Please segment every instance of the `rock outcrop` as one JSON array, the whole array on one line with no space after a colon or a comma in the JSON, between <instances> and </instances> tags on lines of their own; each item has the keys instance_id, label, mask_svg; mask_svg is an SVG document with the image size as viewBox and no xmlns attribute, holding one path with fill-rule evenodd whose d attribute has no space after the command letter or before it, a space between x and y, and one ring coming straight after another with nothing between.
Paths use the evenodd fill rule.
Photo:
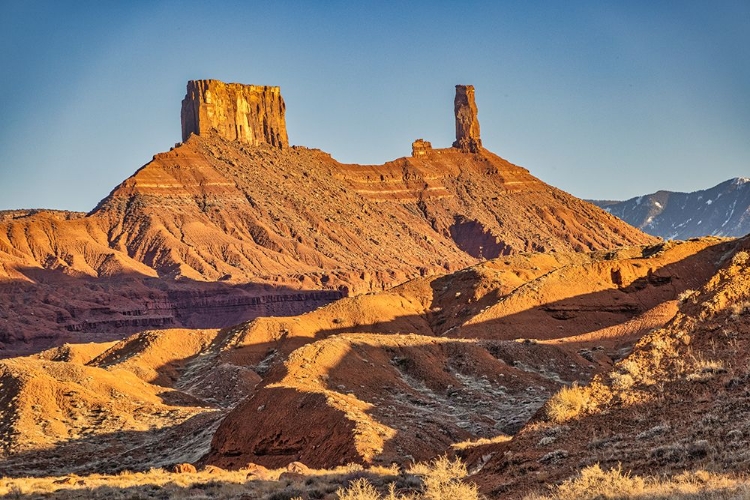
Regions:
<instances>
[{"instance_id":1,"label":"rock outcrop","mask_svg":"<svg viewBox=\"0 0 750 500\"><path fill-rule=\"evenodd\" d=\"M146 331L115 343L68 344L31 357L0 361L3 403L0 407L0 466L7 477L28 476L37 471L57 475L136 471L188 463L240 469L251 478L263 479L266 465L304 473L299 461L315 468L349 462L387 464L426 460L444 453L452 443L461 442L465 458L487 461L485 449L475 440L499 436L523 462L509 463L512 476L474 477L493 499L504 492L493 492L504 479L540 482L536 474L524 474L524 466L546 467L543 457L557 449L569 449L571 466L559 471L576 471L578 462L591 456L604 464L648 457L656 436L636 436L663 421L660 416L638 417L644 405L623 407L633 416L623 427L612 413L603 427L595 428L583 421L556 429L557 442L541 439L539 427L525 430L510 443L501 434L517 431L560 386L586 382L607 369L643 334L661 326L677 312L676 298L703 285L722 286L724 279L713 277L718 267L736 262L731 295L716 295L709 306L727 309L719 318L708 317L711 335L695 337L679 358L661 356L663 362L698 364L687 389L699 394L703 386L720 396L727 382L735 394L745 392L744 378L728 379L730 373L705 372L716 355L733 349L732 377L746 376L749 330L747 238L742 242L712 238L681 243L672 242L605 252L520 254L487 261L455 273L415 279L387 291L345 298L301 316L260 318L228 329ZM668 389L646 401L650 405L678 399L692 433L707 432L690 417L695 396L673 391ZM719 428L717 443L748 417L744 398ZM735 470L746 470L746 430L725 443L743 459L730 465ZM592 436L606 433L630 436L588 447ZM493 471L507 456L497 452L482 471ZM583 438L582 446L570 448L568 436ZM657 392L660 385L652 383L633 389ZM111 286L103 280L91 287ZM699 307L687 300L684 307Z\"/></svg>"},{"instance_id":2,"label":"rock outcrop","mask_svg":"<svg viewBox=\"0 0 750 500\"><path fill-rule=\"evenodd\" d=\"M250 462L276 468L298 459L311 467L330 467L346 463L385 463L427 460L444 452L454 442L514 433L538 410L556 388L574 381L584 383L595 372L607 370L640 336L668 321L676 313L676 299L684 290L698 288L715 274L719 257L733 253L735 242L713 239L628 248L611 252L528 254L488 261L449 275L419 278L384 292L346 298L297 318L261 318L233 329L222 347L223 363L253 366L263 379L246 400L229 413L215 432L207 462L223 468L237 469Z\"/></svg>"},{"instance_id":3,"label":"rock outcrop","mask_svg":"<svg viewBox=\"0 0 750 500\"><path fill-rule=\"evenodd\" d=\"M747 423L750 417L749 395L747 389L750 343L750 237L727 241L716 247L727 252L710 255L699 251L689 259L707 271L706 265L721 267L701 286L691 285L680 301L673 319L661 327L648 330L634 347L632 353L615 364L610 371L598 375L589 385L572 388L553 397L513 439L503 445L480 447L473 452L476 460L483 456L491 457L473 479L489 498L531 498L532 491L546 491L547 485L560 483L589 466L626 471L637 476L672 477L705 468L707 463L716 463L724 473L744 473L750 461L746 452L750 443ZM695 241L678 244L666 243L665 248L690 247ZM691 278L688 264L678 275ZM570 400L582 403L566 405Z\"/></svg>"},{"instance_id":4,"label":"rock outcrop","mask_svg":"<svg viewBox=\"0 0 750 500\"><path fill-rule=\"evenodd\" d=\"M231 83L227 84L217 80L196 80L188 82L186 96L182 103L181 119L182 123L182 140L186 141L191 134L202 135L214 133L226 139L251 145L268 144L280 148L289 147L285 121L285 105L280 93L280 88L275 86L262 86Z\"/></svg>"},{"instance_id":5,"label":"rock outcrop","mask_svg":"<svg viewBox=\"0 0 750 500\"><path fill-rule=\"evenodd\" d=\"M456 140L452 146L464 152L479 152L482 147L480 136L480 128L477 116L478 110L475 101L474 87L471 85L456 85L456 95L454 101L454 107L456 126Z\"/></svg>"},{"instance_id":6,"label":"rock outcrop","mask_svg":"<svg viewBox=\"0 0 750 500\"><path fill-rule=\"evenodd\" d=\"M431 143L422 139L418 139L412 143L412 157L416 157L425 156L428 151L432 149Z\"/></svg>"}]
</instances>

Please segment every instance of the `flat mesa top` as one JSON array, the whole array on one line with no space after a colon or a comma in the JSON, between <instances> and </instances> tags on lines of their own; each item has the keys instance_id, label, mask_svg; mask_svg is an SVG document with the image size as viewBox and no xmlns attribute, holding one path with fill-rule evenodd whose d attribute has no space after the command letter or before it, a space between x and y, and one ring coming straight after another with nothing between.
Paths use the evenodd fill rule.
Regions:
<instances>
[{"instance_id":1,"label":"flat mesa top","mask_svg":"<svg viewBox=\"0 0 750 500\"><path fill-rule=\"evenodd\" d=\"M270 91L276 93L280 93L280 86L275 86L263 85L247 84L232 82L228 83L214 79L201 79L197 80L188 80L188 87L193 86L225 87L235 87L253 91Z\"/></svg>"}]
</instances>

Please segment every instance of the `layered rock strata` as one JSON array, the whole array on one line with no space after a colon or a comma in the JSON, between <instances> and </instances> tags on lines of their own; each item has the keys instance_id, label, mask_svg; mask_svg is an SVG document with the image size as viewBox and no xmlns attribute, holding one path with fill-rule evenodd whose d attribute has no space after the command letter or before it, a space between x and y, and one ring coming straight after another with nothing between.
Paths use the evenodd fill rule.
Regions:
<instances>
[{"instance_id":1,"label":"layered rock strata","mask_svg":"<svg viewBox=\"0 0 750 500\"><path fill-rule=\"evenodd\" d=\"M280 88L276 86L262 86L231 83L227 84L217 80L196 80L188 82L186 96L182 103L181 121L182 125L182 138L184 142L191 134L202 135L213 133L226 139L254 146L265 144L281 148L289 146L285 120L285 105L280 93Z\"/></svg>"}]
</instances>

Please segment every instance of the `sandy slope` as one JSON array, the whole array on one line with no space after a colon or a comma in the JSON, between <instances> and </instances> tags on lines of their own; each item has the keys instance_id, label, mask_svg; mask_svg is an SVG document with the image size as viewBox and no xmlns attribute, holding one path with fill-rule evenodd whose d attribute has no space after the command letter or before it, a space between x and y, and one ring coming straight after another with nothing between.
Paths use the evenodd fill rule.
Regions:
<instances>
[{"instance_id":1,"label":"sandy slope","mask_svg":"<svg viewBox=\"0 0 750 500\"><path fill-rule=\"evenodd\" d=\"M375 464L426 459L447 451L454 442L515 433L561 387L574 381L585 383L626 355L645 330L662 326L672 318L678 296L688 288L705 284L737 249L733 240L709 239L624 249L615 252L527 254L498 258L455 273L415 279L388 291L345 298L300 316L255 319L226 329L145 331L118 343L66 345L29 358L2 361L4 431L0 437L4 452L0 467L6 474L100 472L168 465L181 461L205 461L236 469L252 461L278 467L299 459L324 468L350 461Z\"/></svg>"}]
</instances>

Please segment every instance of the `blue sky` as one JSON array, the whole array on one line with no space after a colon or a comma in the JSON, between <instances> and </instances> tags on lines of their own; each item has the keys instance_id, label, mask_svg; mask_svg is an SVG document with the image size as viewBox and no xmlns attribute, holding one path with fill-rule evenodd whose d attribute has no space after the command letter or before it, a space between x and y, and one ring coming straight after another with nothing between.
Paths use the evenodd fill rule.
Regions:
<instances>
[{"instance_id":1,"label":"blue sky","mask_svg":"<svg viewBox=\"0 0 750 500\"><path fill-rule=\"evenodd\" d=\"M187 80L209 78L236 82L280 86L286 102L290 143L323 149L342 162L379 163L410 154L410 143L418 137L431 141L434 147L448 147L455 137L452 104L455 83L475 85L484 146L547 182L583 198L624 199L660 189L689 191L709 187L734 176L750 176L750 2L744 1L691 1L387 2L349 1L165 2L4 1L0 27L0 209L43 207L88 211L116 185L180 139L180 104Z\"/></svg>"}]
</instances>

